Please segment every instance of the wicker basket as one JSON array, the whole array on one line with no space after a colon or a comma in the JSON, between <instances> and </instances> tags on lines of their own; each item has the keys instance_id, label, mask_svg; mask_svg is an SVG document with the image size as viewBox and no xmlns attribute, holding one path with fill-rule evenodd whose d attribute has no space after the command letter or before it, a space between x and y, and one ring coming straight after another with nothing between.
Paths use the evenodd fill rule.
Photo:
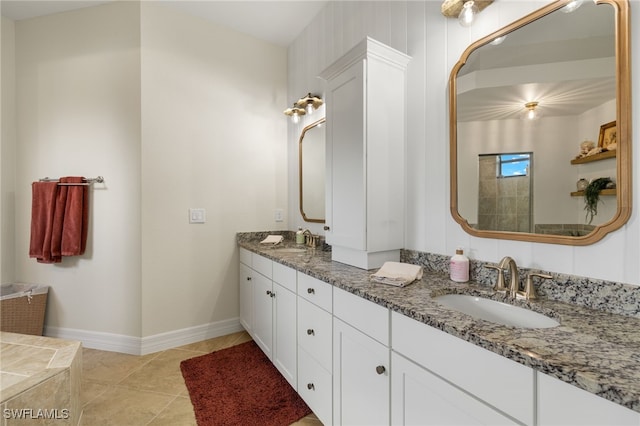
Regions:
<instances>
[{"instance_id":1,"label":"wicker basket","mask_svg":"<svg viewBox=\"0 0 640 426\"><path fill-rule=\"evenodd\" d=\"M43 335L44 323L48 292L48 287L41 288L34 292L29 291L19 297L3 298L0 302L0 331L34 335Z\"/></svg>"}]
</instances>

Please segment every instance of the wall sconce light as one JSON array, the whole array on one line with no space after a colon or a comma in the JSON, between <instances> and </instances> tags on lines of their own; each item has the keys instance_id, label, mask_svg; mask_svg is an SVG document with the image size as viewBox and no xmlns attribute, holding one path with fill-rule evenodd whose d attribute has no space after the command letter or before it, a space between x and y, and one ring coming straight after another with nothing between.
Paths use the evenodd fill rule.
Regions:
<instances>
[{"instance_id":1,"label":"wall sconce light","mask_svg":"<svg viewBox=\"0 0 640 426\"><path fill-rule=\"evenodd\" d=\"M310 94L309 92L306 96L299 99L295 102L291 108L284 109L284 114L291 117L293 123L297 123L300 121L300 117L307 114L311 114L324 103L322 99L318 96Z\"/></svg>"},{"instance_id":2,"label":"wall sconce light","mask_svg":"<svg viewBox=\"0 0 640 426\"><path fill-rule=\"evenodd\" d=\"M493 2L493 0L445 0L441 6L441 12L445 17L456 18L459 20L460 25L467 27L471 25L475 19L475 15L481 11Z\"/></svg>"},{"instance_id":3,"label":"wall sconce light","mask_svg":"<svg viewBox=\"0 0 640 426\"><path fill-rule=\"evenodd\" d=\"M304 108L307 114L311 114L323 104L323 100L319 97L308 93L308 95L298 100L295 105L300 108Z\"/></svg>"},{"instance_id":4,"label":"wall sconce light","mask_svg":"<svg viewBox=\"0 0 640 426\"><path fill-rule=\"evenodd\" d=\"M532 121L537 120L543 115L538 108L539 103L537 101L533 101L525 104L525 109L522 114L521 118L523 119Z\"/></svg>"},{"instance_id":5,"label":"wall sconce light","mask_svg":"<svg viewBox=\"0 0 640 426\"><path fill-rule=\"evenodd\" d=\"M284 114L291 117L293 123L295 124L299 123L300 119L300 117L306 114L306 113L305 109L299 107L294 103L293 107L284 110Z\"/></svg>"}]
</instances>

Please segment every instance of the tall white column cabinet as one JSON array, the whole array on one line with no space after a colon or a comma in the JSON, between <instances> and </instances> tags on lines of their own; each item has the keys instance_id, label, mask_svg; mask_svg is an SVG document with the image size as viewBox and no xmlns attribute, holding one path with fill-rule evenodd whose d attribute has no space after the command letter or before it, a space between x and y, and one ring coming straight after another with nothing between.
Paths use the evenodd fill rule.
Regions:
<instances>
[{"instance_id":1,"label":"tall white column cabinet","mask_svg":"<svg viewBox=\"0 0 640 426\"><path fill-rule=\"evenodd\" d=\"M326 81L326 116L327 120L326 141L326 240L332 247L332 259L363 269L377 268L390 259L398 262L400 249L404 247L405 163L405 149L406 67L410 57L370 38L366 38L319 75Z\"/></svg>"}]
</instances>

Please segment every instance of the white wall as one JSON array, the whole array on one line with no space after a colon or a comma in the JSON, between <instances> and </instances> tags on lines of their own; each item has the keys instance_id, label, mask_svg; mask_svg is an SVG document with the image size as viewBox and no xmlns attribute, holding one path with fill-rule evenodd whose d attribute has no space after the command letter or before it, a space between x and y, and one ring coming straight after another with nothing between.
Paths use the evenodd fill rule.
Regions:
<instances>
[{"instance_id":1,"label":"white wall","mask_svg":"<svg viewBox=\"0 0 640 426\"><path fill-rule=\"evenodd\" d=\"M0 126L1 132L0 153L0 283L13 282L15 275L15 257L14 253L15 235L15 200L14 196L15 180L15 158L16 141L15 118L15 26L13 22L2 17L1 26L1 45L0 49L1 67L1 103Z\"/></svg>"},{"instance_id":2,"label":"white wall","mask_svg":"<svg viewBox=\"0 0 640 426\"><path fill-rule=\"evenodd\" d=\"M61 328L134 336L140 336L141 271L140 216L140 40L139 5L133 2L120 2L113 4L16 22L17 127L16 184L16 280L51 285L47 314L47 332ZM80 257L66 259L60 264L40 264L28 257L31 204L31 182L46 176L55 177L68 175L105 176L105 185L95 185L91 194L90 225L86 254Z\"/></svg>"},{"instance_id":3,"label":"white wall","mask_svg":"<svg viewBox=\"0 0 640 426\"><path fill-rule=\"evenodd\" d=\"M638 209L634 208L629 222L619 231L590 246L578 247L476 238L464 233L459 225L453 221L449 209L449 185L448 80L450 71L469 44L548 3L506 0L494 3L482 12L471 28L460 27L456 20L444 18L440 13L440 2L331 2L289 48L289 93L296 94L316 90L321 92L322 88L315 76L367 35L412 56L408 69L407 163L407 226L405 236L406 248L443 254L452 254L456 246L463 246L471 257L487 261L496 261L509 254L522 266L636 284L640 284L640 271L637 259L640 254ZM640 56L632 55L634 78L632 97L637 108L639 95ZM296 160L294 146L297 136L296 129L290 127L289 139L290 155L290 170L294 169ZM640 22L640 1L631 0L631 22ZM632 40L639 40L640 28L632 25ZM639 188L638 175L634 169L634 188ZM636 113L634 120L635 128L640 127L640 119ZM634 163L638 165L638 150L634 150ZM291 206L296 202L295 196L290 196ZM292 187L296 178L290 172Z\"/></svg>"},{"instance_id":4,"label":"white wall","mask_svg":"<svg viewBox=\"0 0 640 426\"><path fill-rule=\"evenodd\" d=\"M286 49L223 28L174 10L148 2L142 2L142 240L143 336L236 318L238 314L238 263L235 234L240 231L287 229L286 222L274 223L274 208L287 209L286 120L282 112L286 103ZM189 207L206 209L206 224L188 224Z\"/></svg>"},{"instance_id":5,"label":"white wall","mask_svg":"<svg viewBox=\"0 0 640 426\"><path fill-rule=\"evenodd\" d=\"M3 194L15 188L15 246L8 233L2 233L2 244L15 249L15 280L51 285L46 323L48 335L82 339L86 346L135 353L148 352L238 329L238 264L235 232L287 228L288 222L274 223L274 208L287 210L286 121L281 110L286 103L286 50L151 2L117 2L15 23L17 92L16 185L2 185ZM84 256L64 259L61 264L39 264L28 256L32 181L45 176L55 177L68 175L105 176L105 185L93 185L88 249ZM206 224L188 224L188 208L206 208ZM13 145L5 142L3 125L3 159ZM13 216L2 214L3 223Z\"/></svg>"}]
</instances>

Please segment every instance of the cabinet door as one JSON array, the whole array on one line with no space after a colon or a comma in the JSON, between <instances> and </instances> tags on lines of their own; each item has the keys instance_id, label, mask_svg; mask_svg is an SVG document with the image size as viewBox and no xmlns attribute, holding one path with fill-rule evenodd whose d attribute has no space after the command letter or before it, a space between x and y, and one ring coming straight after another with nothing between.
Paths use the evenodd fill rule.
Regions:
<instances>
[{"instance_id":1,"label":"cabinet door","mask_svg":"<svg viewBox=\"0 0 640 426\"><path fill-rule=\"evenodd\" d=\"M535 371L530 368L492 352L396 312L392 312L392 348L397 352L485 402L524 424L531 425L535 423L534 391L535 381Z\"/></svg>"},{"instance_id":2,"label":"cabinet door","mask_svg":"<svg viewBox=\"0 0 640 426\"><path fill-rule=\"evenodd\" d=\"M247 265L240 262L239 290L240 292L240 322L244 329L251 334L252 331L253 296L252 271Z\"/></svg>"},{"instance_id":3,"label":"cabinet door","mask_svg":"<svg viewBox=\"0 0 640 426\"><path fill-rule=\"evenodd\" d=\"M334 405L334 423L345 425L388 425L390 421L390 415L389 348L383 345L343 322L334 318L334 366L333 383Z\"/></svg>"},{"instance_id":4,"label":"cabinet door","mask_svg":"<svg viewBox=\"0 0 640 426\"><path fill-rule=\"evenodd\" d=\"M272 359L273 319L272 315L273 309L273 302L272 281L261 274L254 272L252 279L254 288L253 295L253 332L252 337L258 345L270 359Z\"/></svg>"},{"instance_id":5,"label":"cabinet door","mask_svg":"<svg viewBox=\"0 0 640 426\"><path fill-rule=\"evenodd\" d=\"M294 389L297 389L297 352L296 329L296 302L297 298L296 294L288 290L282 286L273 282L274 301L273 308L274 333L273 340L273 363Z\"/></svg>"},{"instance_id":6,"label":"cabinet door","mask_svg":"<svg viewBox=\"0 0 640 426\"><path fill-rule=\"evenodd\" d=\"M448 425L514 425L518 424L464 392L441 379L430 372L399 355L392 352L392 400L391 407L392 419L391 424L398 425L443 426Z\"/></svg>"},{"instance_id":7,"label":"cabinet door","mask_svg":"<svg viewBox=\"0 0 640 426\"><path fill-rule=\"evenodd\" d=\"M619 426L640 424L640 414L636 412L550 376L541 373L537 373L538 384L537 389L537 403L538 424L542 426L555 425L561 426L582 425L614 425Z\"/></svg>"},{"instance_id":8,"label":"cabinet door","mask_svg":"<svg viewBox=\"0 0 640 426\"><path fill-rule=\"evenodd\" d=\"M326 234L327 242L334 245L360 250L366 249L365 240L366 236L365 227L366 222L365 169L364 135L365 129L364 92L364 73L365 61L359 61L333 80L328 83L327 105L332 105L327 110L327 138L326 153L327 173L326 216L329 229Z\"/></svg>"}]
</instances>

